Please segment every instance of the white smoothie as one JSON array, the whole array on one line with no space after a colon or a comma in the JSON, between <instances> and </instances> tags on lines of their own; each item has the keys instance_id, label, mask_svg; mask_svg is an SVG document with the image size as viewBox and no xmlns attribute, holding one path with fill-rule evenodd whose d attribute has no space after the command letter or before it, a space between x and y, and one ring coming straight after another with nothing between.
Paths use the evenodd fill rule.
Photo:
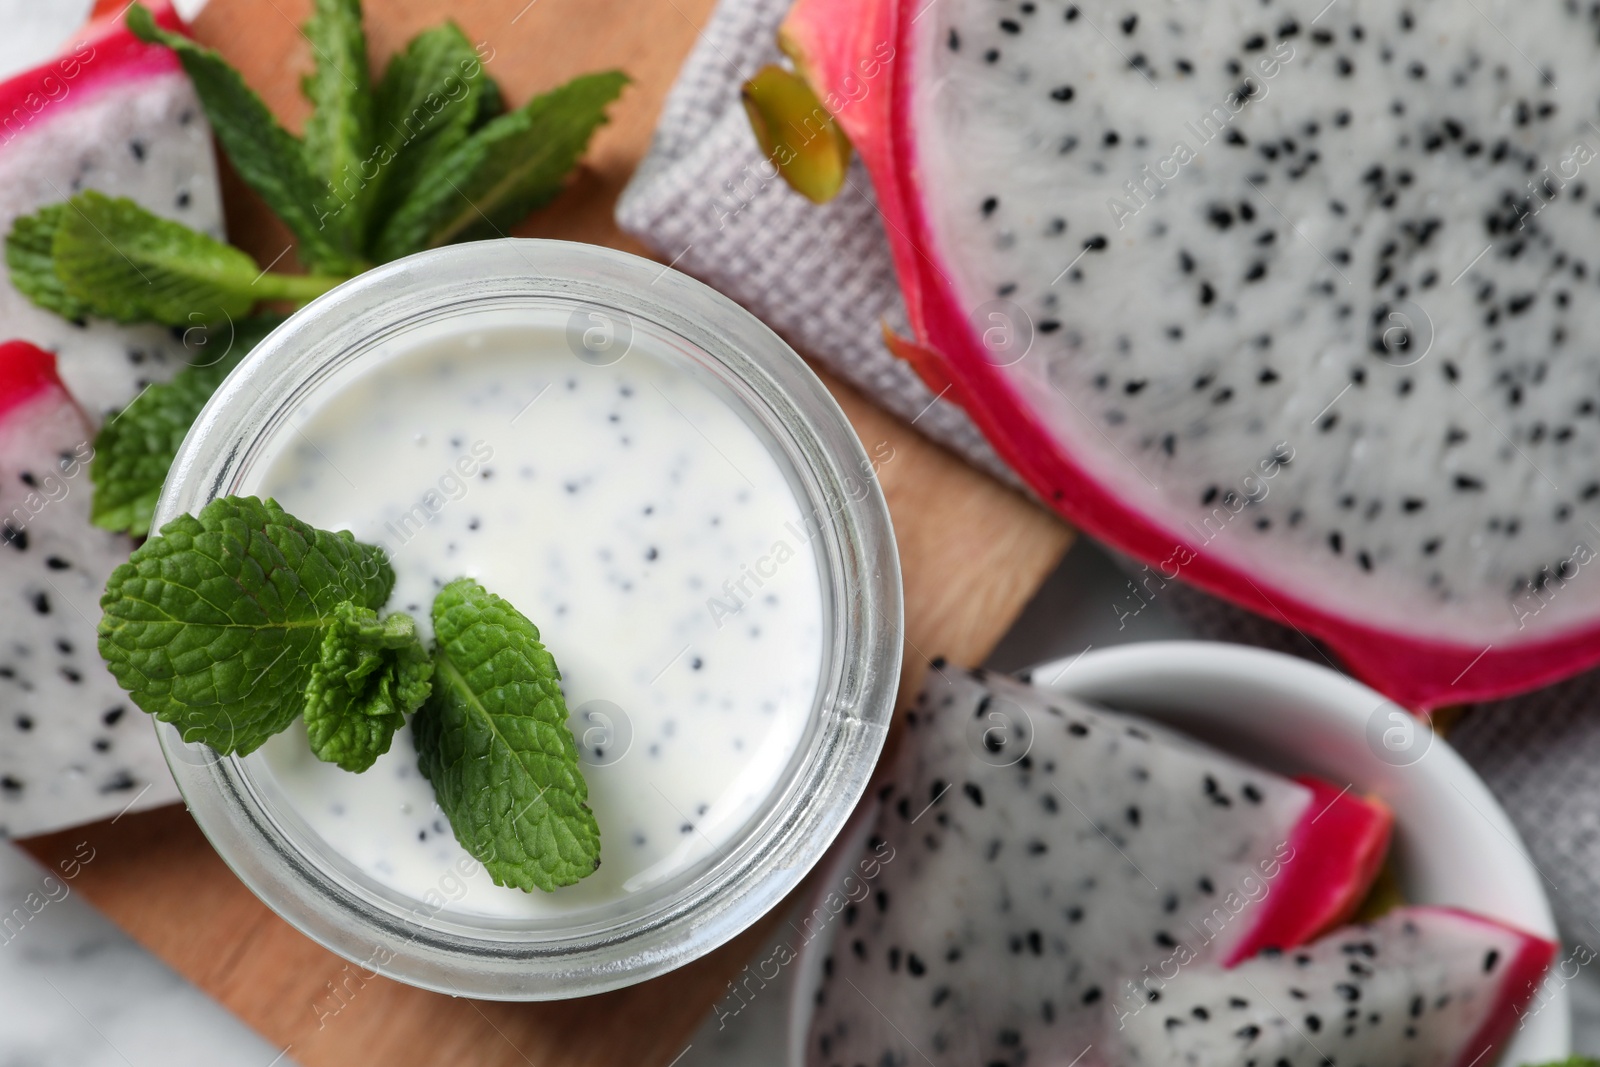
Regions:
<instances>
[{"instance_id":1,"label":"white smoothie","mask_svg":"<svg viewBox=\"0 0 1600 1067\"><path fill-rule=\"evenodd\" d=\"M368 876L408 897L445 903L446 912L512 917L560 915L604 905L651 887L725 845L775 786L811 717L822 665L823 596L810 538L814 526L761 437L712 388L643 336L615 364L597 367L574 356L559 325L476 327L421 340L389 342L393 357L306 405L280 450L244 490L275 498L292 513L322 528L343 529L388 549L398 580L388 609L411 613L430 639L429 608L438 587L468 575L511 602L537 625L559 668L602 841L601 868L577 885L542 894L497 887L458 845L417 764L409 727L370 771L355 775L313 758L299 723L249 758L256 775L267 769L304 823Z\"/></svg>"}]
</instances>

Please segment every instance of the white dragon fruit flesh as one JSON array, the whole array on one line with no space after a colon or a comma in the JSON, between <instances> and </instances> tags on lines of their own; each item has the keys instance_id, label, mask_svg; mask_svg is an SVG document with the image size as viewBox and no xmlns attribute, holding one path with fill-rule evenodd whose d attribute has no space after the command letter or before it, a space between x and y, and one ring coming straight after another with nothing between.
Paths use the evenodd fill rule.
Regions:
<instances>
[{"instance_id":1,"label":"white dragon fruit flesh","mask_svg":"<svg viewBox=\"0 0 1600 1067\"><path fill-rule=\"evenodd\" d=\"M0 835L22 836L177 799L150 725L130 708L95 650L99 594L110 571L127 557L132 542L89 525L91 486L83 466L95 423L126 404L150 382L167 379L190 360L180 332L100 321L70 322L30 303L0 270L0 334L33 343L0 347L0 598L7 608L0 616ZM58 57L0 84L0 231L9 231L14 219L87 187L133 198L151 210L221 237L222 213L209 129L187 77L170 50L141 43L120 23L120 10L92 21ZM169 4L153 5L158 23L182 28ZM48 362L32 344L57 353Z\"/></svg>"},{"instance_id":2,"label":"white dragon fruit flesh","mask_svg":"<svg viewBox=\"0 0 1600 1067\"><path fill-rule=\"evenodd\" d=\"M0 84L0 233L9 232L15 219L88 188L134 199L147 209L219 238L223 236L221 200L209 127L187 76L170 50L141 42L123 27L118 10L90 23L58 57ZM13 287L7 271L0 270L0 336L22 338L58 353L62 377L73 394L96 419L122 407L148 383L167 379L202 350L187 351L182 332L155 325L125 326L102 320L71 322L33 304ZM151 8L162 26L178 30L182 25L168 3Z\"/></svg>"},{"instance_id":3,"label":"white dragon fruit flesh","mask_svg":"<svg viewBox=\"0 0 1600 1067\"><path fill-rule=\"evenodd\" d=\"M873 897L843 911L806 1045L812 1064L1069 1064L1097 1040L1106 1010L1161 1006L1166 973L1206 961L1229 963L1269 946L1293 947L1347 917L1367 890L1387 846L1391 818L1383 806L1327 784L1293 781L1237 760L1140 718L1092 708L1011 681L943 668L934 674L908 719L903 753L868 849L882 866Z\"/></svg>"},{"instance_id":4,"label":"white dragon fruit flesh","mask_svg":"<svg viewBox=\"0 0 1600 1067\"><path fill-rule=\"evenodd\" d=\"M1529 1004L1557 947L1553 942L1471 914L1441 907L1409 907L1390 912L1369 925L1343 928L1294 952L1265 954L1227 970L1199 967L1184 971L1164 987L1162 1002L1106 1024L1106 1060L1121 1067L1382 1067L1467 1067L1488 1065Z\"/></svg>"},{"instance_id":5,"label":"white dragon fruit flesh","mask_svg":"<svg viewBox=\"0 0 1600 1067\"><path fill-rule=\"evenodd\" d=\"M1336 4L1219 0L798 0L782 38L868 163L915 336L898 346L940 394L961 404L1036 492L1078 525L1148 563L1152 580L1187 579L1323 640L1378 689L1418 710L1528 689L1600 662L1600 455L1600 7L1551 1L1349 0Z\"/></svg>"},{"instance_id":6,"label":"white dragon fruit flesh","mask_svg":"<svg viewBox=\"0 0 1600 1067\"><path fill-rule=\"evenodd\" d=\"M86 465L92 458L93 424L60 382L54 355L25 342L0 343L0 561L0 753L0 837L41 832L118 811L136 800L145 805L175 799L175 790L148 720L131 706L98 655L96 631L100 596L109 573L132 549L128 538L96 528L89 523L90 486Z\"/></svg>"}]
</instances>

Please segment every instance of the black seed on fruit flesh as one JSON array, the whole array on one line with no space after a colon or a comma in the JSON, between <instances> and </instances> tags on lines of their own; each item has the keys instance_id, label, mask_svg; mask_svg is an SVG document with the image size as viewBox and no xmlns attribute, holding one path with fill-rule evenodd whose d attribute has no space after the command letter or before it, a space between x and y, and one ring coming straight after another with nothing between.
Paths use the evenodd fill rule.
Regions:
<instances>
[{"instance_id":1,"label":"black seed on fruit flesh","mask_svg":"<svg viewBox=\"0 0 1600 1067\"><path fill-rule=\"evenodd\" d=\"M120 770L114 774L99 787L99 793L106 794L131 790L136 786L137 782L127 770Z\"/></svg>"}]
</instances>

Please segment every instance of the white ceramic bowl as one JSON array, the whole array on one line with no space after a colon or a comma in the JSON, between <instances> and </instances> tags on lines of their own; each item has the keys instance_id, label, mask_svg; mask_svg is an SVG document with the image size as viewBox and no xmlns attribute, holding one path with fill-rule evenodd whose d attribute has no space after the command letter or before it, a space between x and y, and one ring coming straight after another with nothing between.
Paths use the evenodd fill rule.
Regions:
<instances>
[{"instance_id":1,"label":"white ceramic bowl","mask_svg":"<svg viewBox=\"0 0 1600 1067\"><path fill-rule=\"evenodd\" d=\"M1507 815L1476 774L1446 742L1390 716L1399 709L1378 693L1333 670L1281 654L1231 644L1177 641L1134 643L1040 665L1030 672L1034 684L1106 706L1144 714L1239 756L1286 774L1310 773L1378 795L1391 807L1397 820L1394 853L1404 894L1411 902L1456 905L1555 938L1555 922L1538 875ZM1511 1067L1560 1059L1570 1053L1570 1005L1567 991L1552 975L1535 1003L1542 1005L1515 1034L1500 1062ZM828 937L820 935L805 945L798 958L790 1012L789 1061L800 1067ZM870 812L862 810L844 832L825 864L818 887L834 887L853 864L871 827Z\"/></svg>"}]
</instances>

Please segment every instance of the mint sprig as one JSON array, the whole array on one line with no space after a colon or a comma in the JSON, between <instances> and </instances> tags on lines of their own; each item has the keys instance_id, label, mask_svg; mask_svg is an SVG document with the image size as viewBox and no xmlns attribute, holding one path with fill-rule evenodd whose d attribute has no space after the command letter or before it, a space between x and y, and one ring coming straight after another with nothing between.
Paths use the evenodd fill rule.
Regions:
<instances>
[{"instance_id":1,"label":"mint sprig","mask_svg":"<svg viewBox=\"0 0 1600 1067\"><path fill-rule=\"evenodd\" d=\"M303 713L307 686L320 658L323 641L345 602L376 611L389 598L395 576L382 550L356 541L350 533L321 531L289 515L273 500L227 496L209 503L197 516L183 515L166 525L111 574L101 601L98 648L116 680L142 710L176 726L186 741L204 743L224 753L248 754Z\"/></svg>"},{"instance_id":2,"label":"mint sprig","mask_svg":"<svg viewBox=\"0 0 1600 1067\"><path fill-rule=\"evenodd\" d=\"M19 289L40 305L71 318L99 315L124 321L191 322L237 317L261 300L305 301L368 266L452 242L498 236L557 194L629 78L618 70L581 76L510 111L467 37L450 22L418 35L394 58L373 88L359 0L318 0L304 32L313 49L314 69L301 85L313 108L302 138L287 131L240 75L215 52L158 25L142 3L129 6L126 22L136 37L173 48L193 84L216 137L234 169L296 236L300 260L321 278L299 284L271 274L246 287L241 281L249 257L175 222L131 215L94 243L80 233L63 246L59 234L75 217L54 204L17 221L7 239L7 259ZM165 292L135 296L133 277L146 281L146 263L127 253L126 241L165 273L149 284L158 290L178 276ZM103 297L95 284L106 278L116 287ZM192 294L198 303L179 307Z\"/></svg>"},{"instance_id":3,"label":"mint sprig","mask_svg":"<svg viewBox=\"0 0 1600 1067\"><path fill-rule=\"evenodd\" d=\"M94 440L95 460L88 468L93 486L90 520L98 527L143 538L147 533L166 475L193 421L225 377L260 340L284 318L278 315L259 315L211 328L185 331L185 342L197 355L197 362L179 371L169 382L151 384L120 413L103 424Z\"/></svg>"},{"instance_id":4,"label":"mint sprig","mask_svg":"<svg viewBox=\"0 0 1600 1067\"><path fill-rule=\"evenodd\" d=\"M428 696L434 666L417 636L413 619L405 613L394 613L381 620L374 611L345 600L336 607L305 690L304 718L312 751L320 759L355 773L365 771L390 748L393 735Z\"/></svg>"},{"instance_id":5,"label":"mint sprig","mask_svg":"<svg viewBox=\"0 0 1600 1067\"><path fill-rule=\"evenodd\" d=\"M281 126L266 105L222 57L181 34L162 29L145 6L135 2L125 16L129 29L144 42L164 44L174 50L193 84L214 134L238 174L297 237L300 260L314 270L334 274L354 274L365 265L347 254L322 223L327 189L306 165L301 142Z\"/></svg>"},{"instance_id":6,"label":"mint sprig","mask_svg":"<svg viewBox=\"0 0 1600 1067\"><path fill-rule=\"evenodd\" d=\"M590 808L554 659L541 643L537 628L508 603L468 578L445 585L433 602L432 617L436 640L433 692L412 722L421 771L431 782L460 844L484 865L497 885L548 891L574 883L594 872L600 861L600 832Z\"/></svg>"},{"instance_id":7,"label":"mint sprig","mask_svg":"<svg viewBox=\"0 0 1600 1067\"><path fill-rule=\"evenodd\" d=\"M305 524L270 499L223 497L166 525L111 574L101 601L99 652L139 708L177 727L186 741L204 743L225 754L247 755L303 714L312 753L350 772L364 772L390 749L394 734L411 714L419 768L429 780L460 844L503 886L550 891L588 877L600 864L600 830L590 807L555 663L530 619L471 579L454 580L438 593L431 608L436 643L430 656L407 613L377 614L392 593L395 576L382 549Z\"/></svg>"}]
</instances>

